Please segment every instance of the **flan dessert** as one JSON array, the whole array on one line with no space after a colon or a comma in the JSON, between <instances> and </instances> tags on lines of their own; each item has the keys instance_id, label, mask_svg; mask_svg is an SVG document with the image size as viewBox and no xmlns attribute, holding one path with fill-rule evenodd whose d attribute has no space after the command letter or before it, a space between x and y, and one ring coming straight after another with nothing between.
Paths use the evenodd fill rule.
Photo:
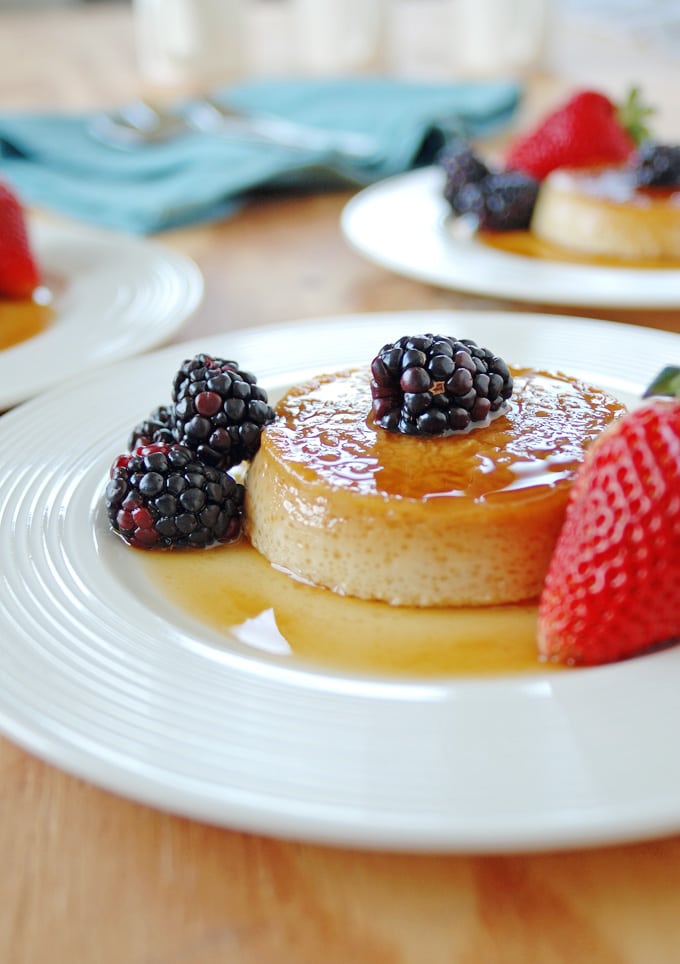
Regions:
<instances>
[{"instance_id":1,"label":"flan dessert","mask_svg":"<svg viewBox=\"0 0 680 964\"><path fill-rule=\"evenodd\" d=\"M245 530L254 547L274 565L300 580L341 594L406 606L486 606L537 598L563 519L572 480L590 443L623 411L623 405L600 389L565 375L529 369L512 369L514 386L511 397L491 422L470 426L470 430L434 437L386 431L375 419L369 366L321 375L291 388L276 406L277 419L265 426L246 478Z\"/></svg>"},{"instance_id":2,"label":"flan dessert","mask_svg":"<svg viewBox=\"0 0 680 964\"><path fill-rule=\"evenodd\" d=\"M581 170L563 168L552 172L541 184L530 225L531 233L545 242L583 255L611 257L627 263L680 261L680 186L639 187L636 183L635 172L629 167L605 167Z\"/></svg>"}]
</instances>

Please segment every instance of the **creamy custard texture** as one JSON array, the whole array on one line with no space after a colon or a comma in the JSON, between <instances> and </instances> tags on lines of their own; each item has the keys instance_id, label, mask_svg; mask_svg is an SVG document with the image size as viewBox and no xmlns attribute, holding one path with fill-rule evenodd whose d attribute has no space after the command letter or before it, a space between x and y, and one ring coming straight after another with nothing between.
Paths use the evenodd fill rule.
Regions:
<instances>
[{"instance_id":1,"label":"creamy custard texture","mask_svg":"<svg viewBox=\"0 0 680 964\"><path fill-rule=\"evenodd\" d=\"M424 439L390 433L376 426L370 418L371 399L368 370L360 369L338 376L329 374L290 391L277 407L279 422L267 427L267 436L290 472L303 479L320 481L336 490L401 499L428 500L444 497L463 497L481 501L527 493L533 487L551 486L570 481L582 458L585 447L601 432L603 421L609 421L620 408L606 393L563 376L526 369L512 370L516 386L507 411L488 424L463 435Z\"/></svg>"}]
</instances>

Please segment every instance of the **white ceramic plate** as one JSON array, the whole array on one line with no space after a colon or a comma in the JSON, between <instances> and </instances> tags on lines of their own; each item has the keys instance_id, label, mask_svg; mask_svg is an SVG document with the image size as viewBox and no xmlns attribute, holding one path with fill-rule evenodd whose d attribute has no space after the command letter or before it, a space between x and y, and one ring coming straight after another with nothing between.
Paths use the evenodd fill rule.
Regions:
<instances>
[{"instance_id":1,"label":"white ceramic plate","mask_svg":"<svg viewBox=\"0 0 680 964\"><path fill-rule=\"evenodd\" d=\"M472 236L457 236L450 230L450 209L442 196L443 172L439 168L429 167L384 180L360 192L346 205L341 218L341 225L346 238L361 254L396 273L439 286L491 297L543 304L602 307L666 309L680 307L680 270L639 269L542 261L496 250L482 244Z\"/></svg>"},{"instance_id":2,"label":"white ceramic plate","mask_svg":"<svg viewBox=\"0 0 680 964\"><path fill-rule=\"evenodd\" d=\"M321 670L288 657L252 650L168 610L146 587L140 556L109 533L100 499L111 461L122 449L131 426L169 396L171 378L182 359L202 350L237 359L257 372L274 397L286 384L307 374L369 359L385 342L404 334L431 330L476 338L512 361L549 366L590 378L632 400L665 361L680 360L680 335L596 321L504 313L407 313L320 320L230 334L128 360L32 401L0 418L0 593L0 730L43 759L108 789L153 806L235 828L314 841L408 850L491 851L563 847L642 838L680 829L680 762L675 735L680 727L680 648L605 668L480 679L393 679Z\"/></svg>"},{"instance_id":3,"label":"white ceramic plate","mask_svg":"<svg viewBox=\"0 0 680 964\"><path fill-rule=\"evenodd\" d=\"M203 295L203 280L198 268L192 261L153 242L87 227L38 222L30 225L35 253L50 288L54 289L52 305L56 317L43 333L0 352L0 411L19 403L78 373L155 348L171 337L198 306Z\"/></svg>"}]
</instances>

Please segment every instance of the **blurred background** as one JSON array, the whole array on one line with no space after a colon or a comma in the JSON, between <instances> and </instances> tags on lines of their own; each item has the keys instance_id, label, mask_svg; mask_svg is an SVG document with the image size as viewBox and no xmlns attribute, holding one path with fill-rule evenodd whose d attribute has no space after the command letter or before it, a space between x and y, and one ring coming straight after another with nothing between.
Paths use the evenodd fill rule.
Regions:
<instances>
[{"instance_id":1,"label":"blurred background","mask_svg":"<svg viewBox=\"0 0 680 964\"><path fill-rule=\"evenodd\" d=\"M135 13L137 57L126 66L130 90L138 95L140 79L148 95L157 98L183 92L189 79L199 90L251 77L378 72L412 78L444 80L472 77L519 78L541 74L568 86L596 86L619 100L633 84L641 87L646 100L655 105L661 133L676 110L673 100L675 88L667 79L678 75L680 60L680 0L0 0L0 14L6 18L31 13L32 31L59 33L60 14L77 7L87 12L91 26L92 90L90 99L82 90L77 101L97 100L97 31L124 29L106 12L131 6ZM25 79L30 77L29 58L6 39L0 23L0 98L6 106L22 107L27 99ZM54 63L64 78L70 67L54 43ZM228 18L233 22L238 10L239 36L224 28ZM541 87L550 99L550 84Z\"/></svg>"},{"instance_id":2,"label":"blurred background","mask_svg":"<svg viewBox=\"0 0 680 964\"><path fill-rule=\"evenodd\" d=\"M669 56L677 56L680 52L680 0L548 0L552 22L559 22L560 30L574 25L581 29L585 26L592 30L594 44L603 33L617 44L629 44L632 51L654 47ZM123 5L135 5L136 0L0 0L0 10L34 10L74 6L94 6L104 3L118 2ZM392 7L413 7L421 15L431 15L446 4L456 6L456 0L385 0ZM242 0L244 5L254 8L285 8L289 0ZM567 38L553 35L552 40L560 49L568 45ZM570 51L588 58L589 49ZM156 6L163 6L164 0L156 0ZM479 7L485 7L485 0L479 0ZM318 0L319 6L324 6L323 0ZM166 6L172 5L172 0L168 0ZM364 0L369 6L371 0Z\"/></svg>"},{"instance_id":3,"label":"blurred background","mask_svg":"<svg viewBox=\"0 0 680 964\"><path fill-rule=\"evenodd\" d=\"M657 57L666 62L661 65L666 70L669 62L677 61L680 51L680 0L531 0L519 4L502 0L476 0L477 21L481 23L496 12L519 6L533 11L533 18L539 10L546 21L541 57L551 69L576 76L585 68L590 76L599 73L606 74L610 62L629 58L631 70L635 70L636 61L643 59L647 70ZM446 16L451 20L462 15L463 8L472 6L471 0L361 0L357 8L382 7L385 33L383 54L389 59L389 47L399 47L395 58L404 70L425 74L441 73L451 63L447 53L453 40L447 30L433 30L427 44L423 45L424 32L409 30L410 17L429 18L434 23ZM255 21L255 29L267 29L272 41L267 51L267 63L248 63L250 72L291 68L291 52L287 42L277 49L276 40L286 40L285 19L292 0L237 0L246 17ZM170 11L185 0L0 0L0 11L52 10L65 7L95 7L115 3L139 8ZM307 7L314 6L321 18L332 5L325 0L311 0ZM191 0L198 8L205 0ZM229 7L234 0L224 0Z\"/></svg>"}]
</instances>

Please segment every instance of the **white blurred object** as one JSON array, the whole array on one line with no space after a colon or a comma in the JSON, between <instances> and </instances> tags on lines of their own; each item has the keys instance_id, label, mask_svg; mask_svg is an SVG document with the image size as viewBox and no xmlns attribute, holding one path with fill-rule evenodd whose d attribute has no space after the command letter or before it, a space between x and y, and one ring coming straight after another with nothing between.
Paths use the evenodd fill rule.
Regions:
<instances>
[{"instance_id":1,"label":"white blurred object","mask_svg":"<svg viewBox=\"0 0 680 964\"><path fill-rule=\"evenodd\" d=\"M604 28L616 37L636 38L640 43L673 53L677 56L680 51L680 0L558 0L565 15L600 28Z\"/></svg>"},{"instance_id":2,"label":"white blurred object","mask_svg":"<svg viewBox=\"0 0 680 964\"><path fill-rule=\"evenodd\" d=\"M550 0L449 0L452 21L451 28L452 45L451 60L457 73L484 76L518 76L540 65L544 57L550 10Z\"/></svg>"},{"instance_id":3,"label":"white blurred object","mask_svg":"<svg viewBox=\"0 0 680 964\"><path fill-rule=\"evenodd\" d=\"M295 48L295 65L302 71L329 74L339 74L349 71L371 69L382 61L387 0L289 0L290 6L292 35Z\"/></svg>"},{"instance_id":4,"label":"white blurred object","mask_svg":"<svg viewBox=\"0 0 680 964\"><path fill-rule=\"evenodd\" d=\"M612 61L627 62L628 70L641 73L677 67L680 53L680 0L556 0L559 28L554 31L552 40L551 63L559 68L560 72L579 71L583 62L592 70L599 69L605 72Z\"/></svg>"},{"instance_id":5,"label":"white blurred object","mask_svg":"<svg viewBox=\"0 0 680 964\"><path fill-rule=\"evenodd\" d=\"M151 84L201 88L230 80L238 74L242 65L242 0L132 0L134 19L135 38L141 74Z\"/></svg>"},{"instance_id":6,"label":"white blurred object","mask_svg":"<svg viewBox=\"0 0 680 964\"><path fill-rule=\"evenodd\" d=\"M430 79L520 78L543 66L556 0L389 0L391 14L388 25L388 65L402 75Z\"/></svg>"}]
</instances>

